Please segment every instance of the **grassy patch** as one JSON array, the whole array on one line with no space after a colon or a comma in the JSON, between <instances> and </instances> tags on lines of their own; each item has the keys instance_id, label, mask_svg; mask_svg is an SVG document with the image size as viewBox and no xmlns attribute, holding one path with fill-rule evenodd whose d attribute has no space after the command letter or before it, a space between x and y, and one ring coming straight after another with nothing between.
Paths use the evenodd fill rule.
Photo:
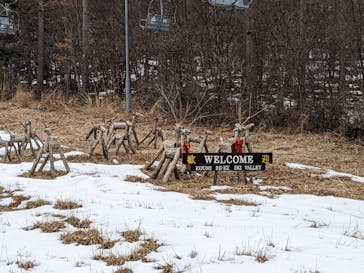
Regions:
<instances>
[{"instance_id":1,"label":"grassy patch","mask_svg":"<svg viewBox=\"0 0 364 273\"><path fill-rule=\"evenodd\" d=\"M114 266L120 266L130 261L136 261L149 262L148 258L146 256L152 252L156 252L160 246L162 246L163 245L157 242L159 241L152 239L147 239L142 242L140 246L133 251L133 252L126 256L122 255L116 255L112 253L108 255L104 255L100 254L93 257L95 260L99 260L103 261L109 266L113 265Z\"/></svg>"},{"instance_id":2,"label":"grassy patch","mask_svg":"<svg viewBox=\"0 0 364 273\"><path fill-rule=\"evenodd\" d=\"M26 270L27 271L32 269L37 266L36 262L34 261L17 261L16 263L19 268L22 269Z\"/></svg>"},{"instance_id":3,"label":"grassy patch","mask_svg":"<svg viewBox=\"0 0 364 273\"><path fill-rule=\"evenodd\" d=\"M55 170L54 175L49 171L36 172L31 176L30 177L30 172L25 172L17 176L19 177L23 177L30 178L28 177L39 179L50 180L69 174L65 171L63 171Z\"/></svg>"},{"instance_id":4,"label":"grassy patch","mask_svg":"<svg viewBox=\"0 0 364 273\"><path fill-rule=\"evenodd\" d=\"M107 239L105 239L102 243L100 247L100 249L109 249L113 248L116 242L118 242L118 240L112 240L109 238Z\"/></svg>"},{"instance_id":5,"label":"grassy patch","mask_svg":"<svg viewBox=\"0 0 364 273\"><path fill-rule=\"evenodd\" d=\"M226 200L218 200L219 204L220 203L231 205L246 206L256 206L260 205L259 203L246 199L231 199L233 198Z\"/></svg>"},{"instance_id":6,"label":"grassy patch","mask_svg":"<svg viewBox=\"0 0 364 273\"><path fill-rule=\"evenodd\" d=\"M255 255L256 261L260 263L264 263L264 262L268 261L268 259L267 254L265 250L258 250L256 254Z\"/></svg>"},{"instance_id":7,"label":"grassy patch","mask_svg":"<svg viewBox=\"0 0 364 273\"><path fill-rule=\"evenodd\" d=\"M55 206L54 204L53 208L61 210L67 210L74 209L82 207L82 204L79 203L75 201L69 200L57 200Z\"/></svg>"},{"instance_id":8,"label":"grassy patch","mask_svg":"<svg viewBox=\"0 0 364 273\"><path fill-rule=\"evenodd\" d=\"M31 230L38 229L38 228L42 230L42 232L48 233L52 233L57 232L66 227L64 223L59 221L53 221L51 222L39 222L33 225L31 228L30 228L26 230Z\"/></svg>"},{"instance_id":9,"label":"grassy patch","mask_svg":"<svg viewBox=\"0 0 364 273\"><path fill-rule=\"evenodd\" d=\"M139 239L142 234L142 233L139 228L134 230L129 230L121 232L121 234L125 239L127 242L131 243L139 241Z\"/></svg>"},{"instance_id":10,"label":"grassy patch","mask_svg":"<svg viewBox=\"0 0 364 273\"><path fill-rule=\"evenodd\" d=\"M84 229L89 228L92 222L91 221L87 219L83 220L80 220L78 217L72 216L64 220L67 223L77 228L81 228Z\"/></svg>"},{"instance_id":11,"label":"grassy patch","mask_svg":"<svg viewBox=\"0 0 364 273\"><path fill-rule=\"evenodd\" d=\"M50 205L50 202L39 198L39 199L33 201L29 201L26 203L26 207L24 208L28 209L31 209L47 205Z\"/></svg>"},{"instance_id":12,"label":"grassy patch","mask_svg":"<svg viewBox=\"0 0 364 273\"><path fill-rule=\"evenodd\" d=\"M96 229L88 229L86 230L82 230L71 232L63 233L60 238L63 242L63 243L68 244L75 243L78 245L90 245L103 244L105 240L100 232Z\"/></svg>"},{"instance_id":13,"label":"grassy patch","mask_svg":"<svg viewBox=\"0 0 364 273\"><path fill-rule=\"evenodd\" d=\"M154 269L159 270L161 270L161 273L173 273L175 272L174 269L173 265L169 263L165 263L165 264L155 266Z\"/></svg>"},{"instance_id":14,"label":"grassy patch","mask_svg":"<svg viewBox=\"0 0 364 273\"><path fill-rule=\"evenodd\" d=\"M7 195L0 197L0 199L6 198L10 198L10 197L14 200L8 205L0 205L0 212L12 211L19 210L23 210L26 208L18 208L21 203L30 199L30 197L28 196L18 195L14 195L15 191L4 191Z\"/></svg>"}]
</instances>

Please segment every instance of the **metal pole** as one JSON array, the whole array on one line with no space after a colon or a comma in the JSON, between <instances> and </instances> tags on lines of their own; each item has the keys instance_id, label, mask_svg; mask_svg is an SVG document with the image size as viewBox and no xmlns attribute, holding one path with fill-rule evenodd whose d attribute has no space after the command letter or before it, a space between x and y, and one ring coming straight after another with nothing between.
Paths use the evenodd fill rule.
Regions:
<instances>
[{"instance_id":1,"label":"metal pole","mask_svg":"<svg viewBox=\"0 0 364 273\"><path fill-rule=\"evenodd\" d=\"M126 64L125 69L126 69L125 82L125 88L126 104L127 114L129 115L131 112L131 100L130 81L129 62L129 33L128 22L129 24L128 15L128 0L125 0L125 60Z\"/></svg>"},{"instance_id":2,"label":"metal pole","mask_svg":"<svg viewBox=\"0 0 364 273\"><path fill-rule=\"evenodd\" d=\"M163 20L164 10L163 4L163 0L160 0L160 8L161 16L161 20Z\"/></svg>"}]
</instances>

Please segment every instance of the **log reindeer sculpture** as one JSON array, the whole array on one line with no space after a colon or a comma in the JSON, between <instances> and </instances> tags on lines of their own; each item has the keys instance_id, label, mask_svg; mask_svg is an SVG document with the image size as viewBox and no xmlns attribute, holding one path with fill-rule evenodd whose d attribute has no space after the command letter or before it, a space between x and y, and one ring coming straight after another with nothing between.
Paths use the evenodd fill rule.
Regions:
<instances>
[{"instance_id":1,"label":"log reindeer sculpture","mask_svg":"<svg viewBox=\"0 0 364 273\"><path fill-rule=\"evenodd\" d=\"M110 120L106 122L108 130L107 138L109 142L113 137L113 135L117 134L118 132L118 130L125 130L127 133L129 137L132 135L133 135L135 143L135 146L139 146L140 143L137 135L136 130L135 117L132 118L134 119L130 122L131 121L119 122L115 122L114 120ZM130 142L132 141L131 138L130 138Z\"/></svg>"},{"instance_id":2,"label":"log reindeer sculpture","mask_svg":"<svg viewBox=\"0 0 364 273\"><path fill-rule=\"evenodd\" d=\"M25 135L24 140L21 151L23 155L28 145L32 153L33 157L36 157L36 151L37 150L39 150L43 144L43 142L40 138L32 128L32 124L31 121L27 121L21 124L23 125ZM33 146L33 141L37 148L38 149L35 150Z\"/></svg>"},{"instance_id":3,"label":"log reindeer sculpture","mask_svg":"<svg viewBox=\"0 0 364 273\"><path fill-rule=\"evenodd\" d=\"M149 162L145 165L145 169L148 170L152 167L155 162L167 149L172 148L176 148L181 146L180 139L181 139L182 131L184 129L180 124L176 124L174 127L174 129L176 137L175 141L168 140L164 141L163 142L160 148L150 162Z\"/></svg>"},{"instance_id":4,"label":"log reindeer sculpture","mask_svg":"<svg viewBox=\"0 0 364 273\"><path fill-rule=\"evenodd\" d=\"M175 141L175 143L167 141L164 142L162 146L163 146L162 155L160 160L156 168L152 173L151 178L155 179L159 176L163 176L162 180L164 183L168 182L172 172L174 172L175 178L179 179L177 167L178 160L180 159L182 153L187 149L189 150L190 145L188 141L188 136L190 133L190 131L186 129L181 129L180 133L181 137L181 141L179 146Z\"/></svg>"},{"instance_id":5,"label":"log reindeer sculpture","mask_svg":"<svg viewBox=\"0 0 364 273\"><path fill-rule=\"evenodd\" d=\"M40 166L38 170L38 172L42 172L44 168L48 161L50 162L50 168L51 176L54 177L56 176L54 163L56 160L54 156L54 152L58 151L59 154L64 166L67 173L69 173L70 169L65 157L62 149L60 144L56 141L51 139L51 135L52 131L50 128L45 128L45 132L47 135L47 139L39 151L31 169L29 175L30 177L34 175L39 164L40 164Z\"/></svg>"},{"instance_id":6,"label":"log reindeer sculpture","mask_svg":"<svg viewBox=\"0 0 364 273\"><path fill-rule=\"evenodd\" d=\"M21 153L21 149L23 141L23 139L16 139L14 135L10 135L10 140L4 140L0 138L0 148L4 148L5 151L3 155L2 162L2 163L6 163L8 159L9 163L10 162L12 161L11 154L13 148L19 161L20 162L24 161L23 160Z\"/></svg>"},{"instance_id":7,"label":"log reindeer sculpture","mask_svg":"<svg viewBox=\"0 0 364 273\"><path fill-rule=\"evenodd\" d=\"M158 128L158 118L155 118L154 121L153 125L150 131L147 132L140 142L140 144L143 144L147 139L151 137L151 138L147 145L149 146L150 145L153 143L153 147L156 148L157 146L158 139L160 138L162 142L166 139L165 135L163 131L159 126Z\"/></svg>"},{"instance_id":8,"label":"log reindeer sculpture","mask_svg":"<svg viewBox=\"0 0 364 273\"><path fill-rule=\"evenodd\" d=\"M24 159L24 154L27 147L29 145L31 151L34 158L36 157L36 150L39 150L43 143L39 136L35 132L32 128L31 121L27 121L22 124L24 131L24 135L20 136L10 132L10 140L4 140L0 138L0 147L4 147L5 151L4 156L2 160L5 164L7 159L11 162L11 153L14 148L15 152L19 161L22 162ZM33 148L33 141L37 147L37 149Z\"/></svg>"},{"instance_id":9,"label":"log reindeer sculpture","mask_svg":"<svg viewBox=\"0 0 364 273\"><path fill-rule=\"evenodd\" d=\"M218 150L218 153L242 153L246 151L250 153L252 152L249 139L250 135L250 131L254 126L253 122L247 125L243 125L236 123L234 129L234 138L230 138L226 140L225 141L221 139ZM241 176L246 185L246 183L248 183L247 179L246 172L245 170L241 171L238 171L238 180L240 180ZM216 184L217 180L217 172L215 172L214 179L214 184Z\"/></svg>"},{"instance_id":10,"label":"log reindeer sculpture","mask_svg":"<svg viewBox=\"0 0 364 273\"><path fill-rule=\"evenodd\" d=\"M208 151L207 144L207 137L213 133L210 131L206 131L204 137L200 138L190 137L190 131L179 124L176 124L174 128L176 135L175 141L169 141L171 140L164 141L160 148L151 161L145 165L145 169L150 170L153 165L158 158L160 158L159 162L153 172L151 178L155 179L159 176L161 176L164 183L168 182L173 172L176 179L179 179L177 167L177 164L182 154L190 152L191 147L191 143L195 143L199 144L198 152ZM185 165L184 171L190 172Z\"/></svg>"},{"instance_id":11,"label":"log reindeer sculpture","mask_svg":"<svg viewBox=\"0 0 364 273\"><path fill-rule=\"evenodd\" d=\"M107 139L108 131L106 124L101 123L99 124L95 124L88 134L87 133L86 140L88 140L92 135L94 136L94 140L96 140L90 149L88 153L90 157L92 156L95 150L98 145L101 145L102 150L104 158L108 159Z\"/></svg>"},{"instance_id":12,"label":"log reindeer sculpture","mask_svg":"<svg viewBox=\"0 0 364 273\"><path fill-rule=\"evenodd\" d=\"M131 153L135 154L136 153L136 149L131 139L131 134L133 133L135 138L138 144L138 140L136 136L135 130L132 129L136 127L131 122L127 121L124 123L114 123L111 125L111 129L109 129L110 134L109 134L107 138L108 142L106 148L108 152L113 143L115 144L116 148L116 154L117 156L122 145L127 153ZM125 130L124 134L119 134L115 133L116 128L119 129L125 129Z\"/></svg>"},{"instance_id":13,"label":"log reindeer sculpture","mask_svg":"<svg viewBox=\"0 0 364 273\"><path fill-rule=\"evenodd\" d=\"M87 135L85 140L87 140L93 135L96 141L90 149L89 152L89 156L92 156L97 146L101 146L104 158L108 160L109 156L109 151L114 143L116 150L116 156L119 152L122 145L126 152L136 153L135 145L139 145L139 142L135 128L135 123L127 121L125 122L116 122L113 120L109 120L103 123L95 124ZM124 130L123 134L118 133L119 130ZM136 144L133 143L132 138L132 134L136 143Z\"/></svg>"}]
</instances>

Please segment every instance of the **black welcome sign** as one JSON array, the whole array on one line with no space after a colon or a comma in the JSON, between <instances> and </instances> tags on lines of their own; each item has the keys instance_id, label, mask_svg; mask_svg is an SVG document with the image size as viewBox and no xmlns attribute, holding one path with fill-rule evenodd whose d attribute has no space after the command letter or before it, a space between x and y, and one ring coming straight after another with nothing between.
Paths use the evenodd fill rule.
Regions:
<instances>
[{"instance_id":1,"label":"black welcome sign","mask_svg":"<svg viewBox=\"0 0 364 273\"><path fill-rule=\"evenodd\" d=\"M191 167L191 171L240 171L244 170L249 171L258 171L265 170L265 165L273 162L272 153L245 153L241 154L231 153L192 153L190 154L183 154L183 164L187 164Z\"/></svg>"}]
</instances>

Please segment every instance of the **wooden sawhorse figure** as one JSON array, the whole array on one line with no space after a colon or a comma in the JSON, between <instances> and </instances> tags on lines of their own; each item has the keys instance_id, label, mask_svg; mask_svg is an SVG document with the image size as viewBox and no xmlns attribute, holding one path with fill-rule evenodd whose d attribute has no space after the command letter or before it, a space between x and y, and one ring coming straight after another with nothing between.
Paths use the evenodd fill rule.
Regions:
<instances>
[{"instance_id":1,"label":"wooden sawhorse figure","mask_svg":"<svg viewBox=\"0 0 364 273\"><path fill-rule=\"evenodd\" d=\"M40 164L40 166L38 170L38 172L42 172L44 168L48 161L50 162L50 168L51 176L54 177L56 176L54 163L56 160L54 156L54 152L58 150L60 156L67 173L69 173L70 169L65 157L62 149L61 146L58 142L51 140L51 134L52 130L49 128L45 128L45 132L47 135L47 140L44 142L43 146L39 151L29 174L30 177L33 176L36 171L38 164Z\"/></svg>"}]
</instances>

